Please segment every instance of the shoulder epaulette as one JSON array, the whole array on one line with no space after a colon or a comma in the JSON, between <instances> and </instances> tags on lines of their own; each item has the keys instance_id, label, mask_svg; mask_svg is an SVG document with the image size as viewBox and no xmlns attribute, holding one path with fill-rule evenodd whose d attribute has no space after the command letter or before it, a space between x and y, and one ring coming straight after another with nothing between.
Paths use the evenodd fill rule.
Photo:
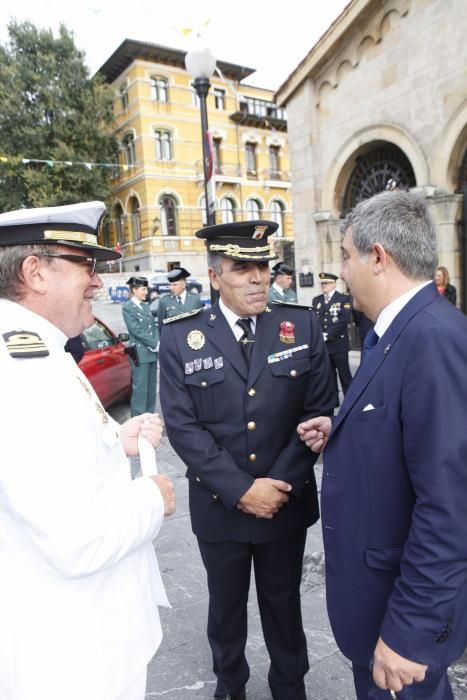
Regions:
<instances>
[{"instance_id":1,"label":"shoulder epaulette","mask_svg":"<svg viewBox=\"0 0 467 700\"><path fill-rule=\"evenodd\" d=\"M172 317L167 318L162 321L163 325L164 325L177 321L191 317L196 315L202 311L204 311L205 307L201 307L201 308L190 311L185 312Z\"/></svg>"},{"instance_id":2,"label":"shoulder epaulette","mask_svg":"<svg viewBox=\"0 0 467 700\"><path fill-rule=\"evenodd\" d=\"M290 302L279 300L273 300L271 303L278 306L292 308L303 309L308 310L312 310L312 306L310 303L309 305L299 304L294 302Z\"/></svg>"},{"instance_id":3,"label":"shoulder epaulette","mask_svg":"<svg viewBox=\"0 0 467 700\"><path fill-rule=\"evenodd\" d=\"M2 334L7 348L8 353L15 358L32 358L49 356L49 352L45 344L37 333L21 330L16 330Z\"/></svg>"}]
</instances>

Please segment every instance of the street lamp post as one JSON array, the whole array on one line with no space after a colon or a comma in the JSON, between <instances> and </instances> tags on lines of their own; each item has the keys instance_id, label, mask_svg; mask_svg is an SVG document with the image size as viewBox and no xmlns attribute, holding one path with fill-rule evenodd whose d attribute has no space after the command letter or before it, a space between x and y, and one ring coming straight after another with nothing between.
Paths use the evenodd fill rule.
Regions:
<instances>
[{"instance_id":1,"label":"street lamp post","mask_svg":"<svg viewBox=\"0 0 467 700\"><path fill-rule=\"evenodd\" d=\"M211 225L215 223L215 210L214 212L215 201L212 184L213 167L212 158L212 150L208 130L208 122L206 100L210 87L210 79L216 67L216 59L209 49L194 48L185 55L185 64L187 71L194 77L193 86L200 101L201 126L205 203L206 221L206 225Z\"/></svg>"}]
</instances>

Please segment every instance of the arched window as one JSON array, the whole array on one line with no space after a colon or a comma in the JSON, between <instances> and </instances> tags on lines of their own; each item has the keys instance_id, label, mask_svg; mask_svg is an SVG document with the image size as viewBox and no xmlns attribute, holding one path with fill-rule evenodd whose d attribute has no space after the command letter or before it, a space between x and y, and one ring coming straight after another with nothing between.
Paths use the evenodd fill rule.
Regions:
<instances>
[{"instance_id":1,"label":"arched window","mask_svg":"<svg viewBox=\"0 0 467 700\"><path fill-rule=\"evenodd\" d=\"M231 223L235 221L235 207L234 203L232 199L228 197L224 197L221 201L221 213L222 223Z\"/></svg>"},{"instance_id":2,"label":"arched window","mask_svg":"<svg viewBox=\"0 0 467 700\"><path fill-rule=\"evenodd\" d=\"M136 197L131 197L129 204L130 219L131 229L131 237L133 241L138 240L141 236L141 227L139 205L138 201Z\"/></svg>"},{"instance_id":3,"label":"arched window","mask_svg":"<svg viewBox=\"0 0 467 700\"><path fill-rule=\"evenodd\" d=\"M459 172L458 187L457 191L461 193L463 192L467 186L467 150L466 148L461 164Z\"/></svg>"},{"instance_id":4,"label":"arched window","mask_svg":"<svg viewBox=\"0 0 467 700\"><path fill-rule=\"evenodd\" d=\"M260 204L257 200L253 199L249 199L247 202L247 216L248 220L255 220L261 218L261 208Z\"/></svg>"},{"instance_id":5,"label":"arched window","mask_svg":"<svg viewBox=\"0 0 467 700\"><path fill-rule=\"evenodd\" d=\"M162 235L167 236L177 236L176 203L174 198L168 195L164 195L160 200L161 216L161 225Z\"/></svg>"},{"instance_id":6,"label":"arched window","mask_svg":"<svg viewBox=\"0 0 467 700\"><path fill-rule=\"evenodd\" d=\"M162 77L156 76L151 76L150 80L151 84L151 99L158 102L163 103L169 103L168 80Z\"/></svg>"},{"instance_id":7,"label":"arched window","mask_svg":"<svg viewBox=\"0 0 467 700\"><path fill-rule=\"evenodd\" d=\"M123 137L123 146L125 154L126 164L131 167L135 166L136 161L134 137L132 133L129 133Z\"/></svg>"},{"instance_id":8,"label":"arched window","mask_svg":"<svg viewBox=\"0 0 467 700\"><path fill-rule=\"evenodd\" d=\"M283 237L284 233L283 226L283 213L284 215L282 204L276 200L272 200L270 209L271 213L271 219L278 224L278 228L275 235L279 237Z\"/></svg>"},{"instance_id":9,"label":"arched window","mask_svg":"<svg viewBox=\"0 0 467 700\"><path fill-rule=\"evenodd\" d=\"M112 217L113 221L114 237L116 242L120 244L120 245L124 243L124 217L123 210L120 204L117 203L113 208Z\"/></svg>"},{"instance_id":10,"label":"arched window","mask_svg":"<svg viewBox=\"0 0 467 700\"><path fill-rule=\"evenodd\" d=\"M257 144L252 142L248 142L245 144L246 162L247 174L251 175L256 176L257 172L257 168L256 149Z\"/></svg>"},{"instance_id":11,"label":"arched window","mask_svg":"<svg viewBox=\"0 0 467 700\"><path fill-rule=\"evenodd\" d=\"M390 143L384 143L374 148L368 152L356 158L354 168L348 182L344 198L344 214L361 201L385 190L389 180L394 179L399 189L408 189L416 185L414 171L408 159L400 148Z\"/></svg>"},{"instance_id":12,"label":"arched window","mask_svg":"<svg viewBox=\"0 0 467 700\"><path fill-rule=\"evenodd\" d=\"M170 131L158 129L154 130L155 143L156 159L158 160L167 161L172 160L172 137Z\"/></svg>"},{"instance_id":13,"label":"arched window","mask_svg":"<svg viewBox=\"0 0 467 700\"><path fill-rule=\"evenodd\" d=\"M119 92L120 92L120 97L122 110L126 111L129 107L128 86L126 82L121 84Z\"/></svg>"}]
</instances>

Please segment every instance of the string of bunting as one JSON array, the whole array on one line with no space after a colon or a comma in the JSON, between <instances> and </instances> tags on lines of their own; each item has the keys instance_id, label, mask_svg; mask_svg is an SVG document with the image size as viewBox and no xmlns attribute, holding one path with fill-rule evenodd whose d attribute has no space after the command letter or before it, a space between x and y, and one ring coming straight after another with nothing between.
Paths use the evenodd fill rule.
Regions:
<instances>
[{"instance_id":1,"label":"string of bunting","mask_svg":"<svg viewBox=\"0 0 467 700\"><path fill-rule=\"evenodd\" d=\"M125 173L129 168L128 164L105 163L94 162L65 161L46 159L21 158L10 156L0 155L0 163L13 162L19 162L23 164L28 164L33 163L44 164L50 167L54 167L55 165L78 166L84 166L90 170L95 167L109 168L116 169L122 169Z\"/></svg>"}]
</instances>

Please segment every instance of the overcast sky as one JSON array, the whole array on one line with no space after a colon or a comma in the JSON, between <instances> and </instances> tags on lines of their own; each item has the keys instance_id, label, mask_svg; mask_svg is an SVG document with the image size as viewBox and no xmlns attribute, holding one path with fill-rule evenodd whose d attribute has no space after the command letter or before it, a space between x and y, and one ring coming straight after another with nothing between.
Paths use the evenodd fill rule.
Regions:
<instances>
[{"instance_id":1,"label":"overcast sky","mask_svg":"<svg viewBox=\"0 0 467 700\"><path fill-rule=\"evenodd\" d=\"M163 3L156 0L135 0L125 3L111 0L0 0L0 42L4 44L7 38L6 24L13 17L19 20L29 19L38 27L50 28L55 32L61 21L73 32L76 45L85 52L88 66L93 73L101 66L125 38L162 44L188 51L197 30L201 32L203 41L213 52L217 59L228 61L256 69L256 73L245 82L266 88L277 89L285 80L347 4L349 0L289 0L279 3L268 3L257 0L171 0Z\"/></svg>"}]
</instances>

